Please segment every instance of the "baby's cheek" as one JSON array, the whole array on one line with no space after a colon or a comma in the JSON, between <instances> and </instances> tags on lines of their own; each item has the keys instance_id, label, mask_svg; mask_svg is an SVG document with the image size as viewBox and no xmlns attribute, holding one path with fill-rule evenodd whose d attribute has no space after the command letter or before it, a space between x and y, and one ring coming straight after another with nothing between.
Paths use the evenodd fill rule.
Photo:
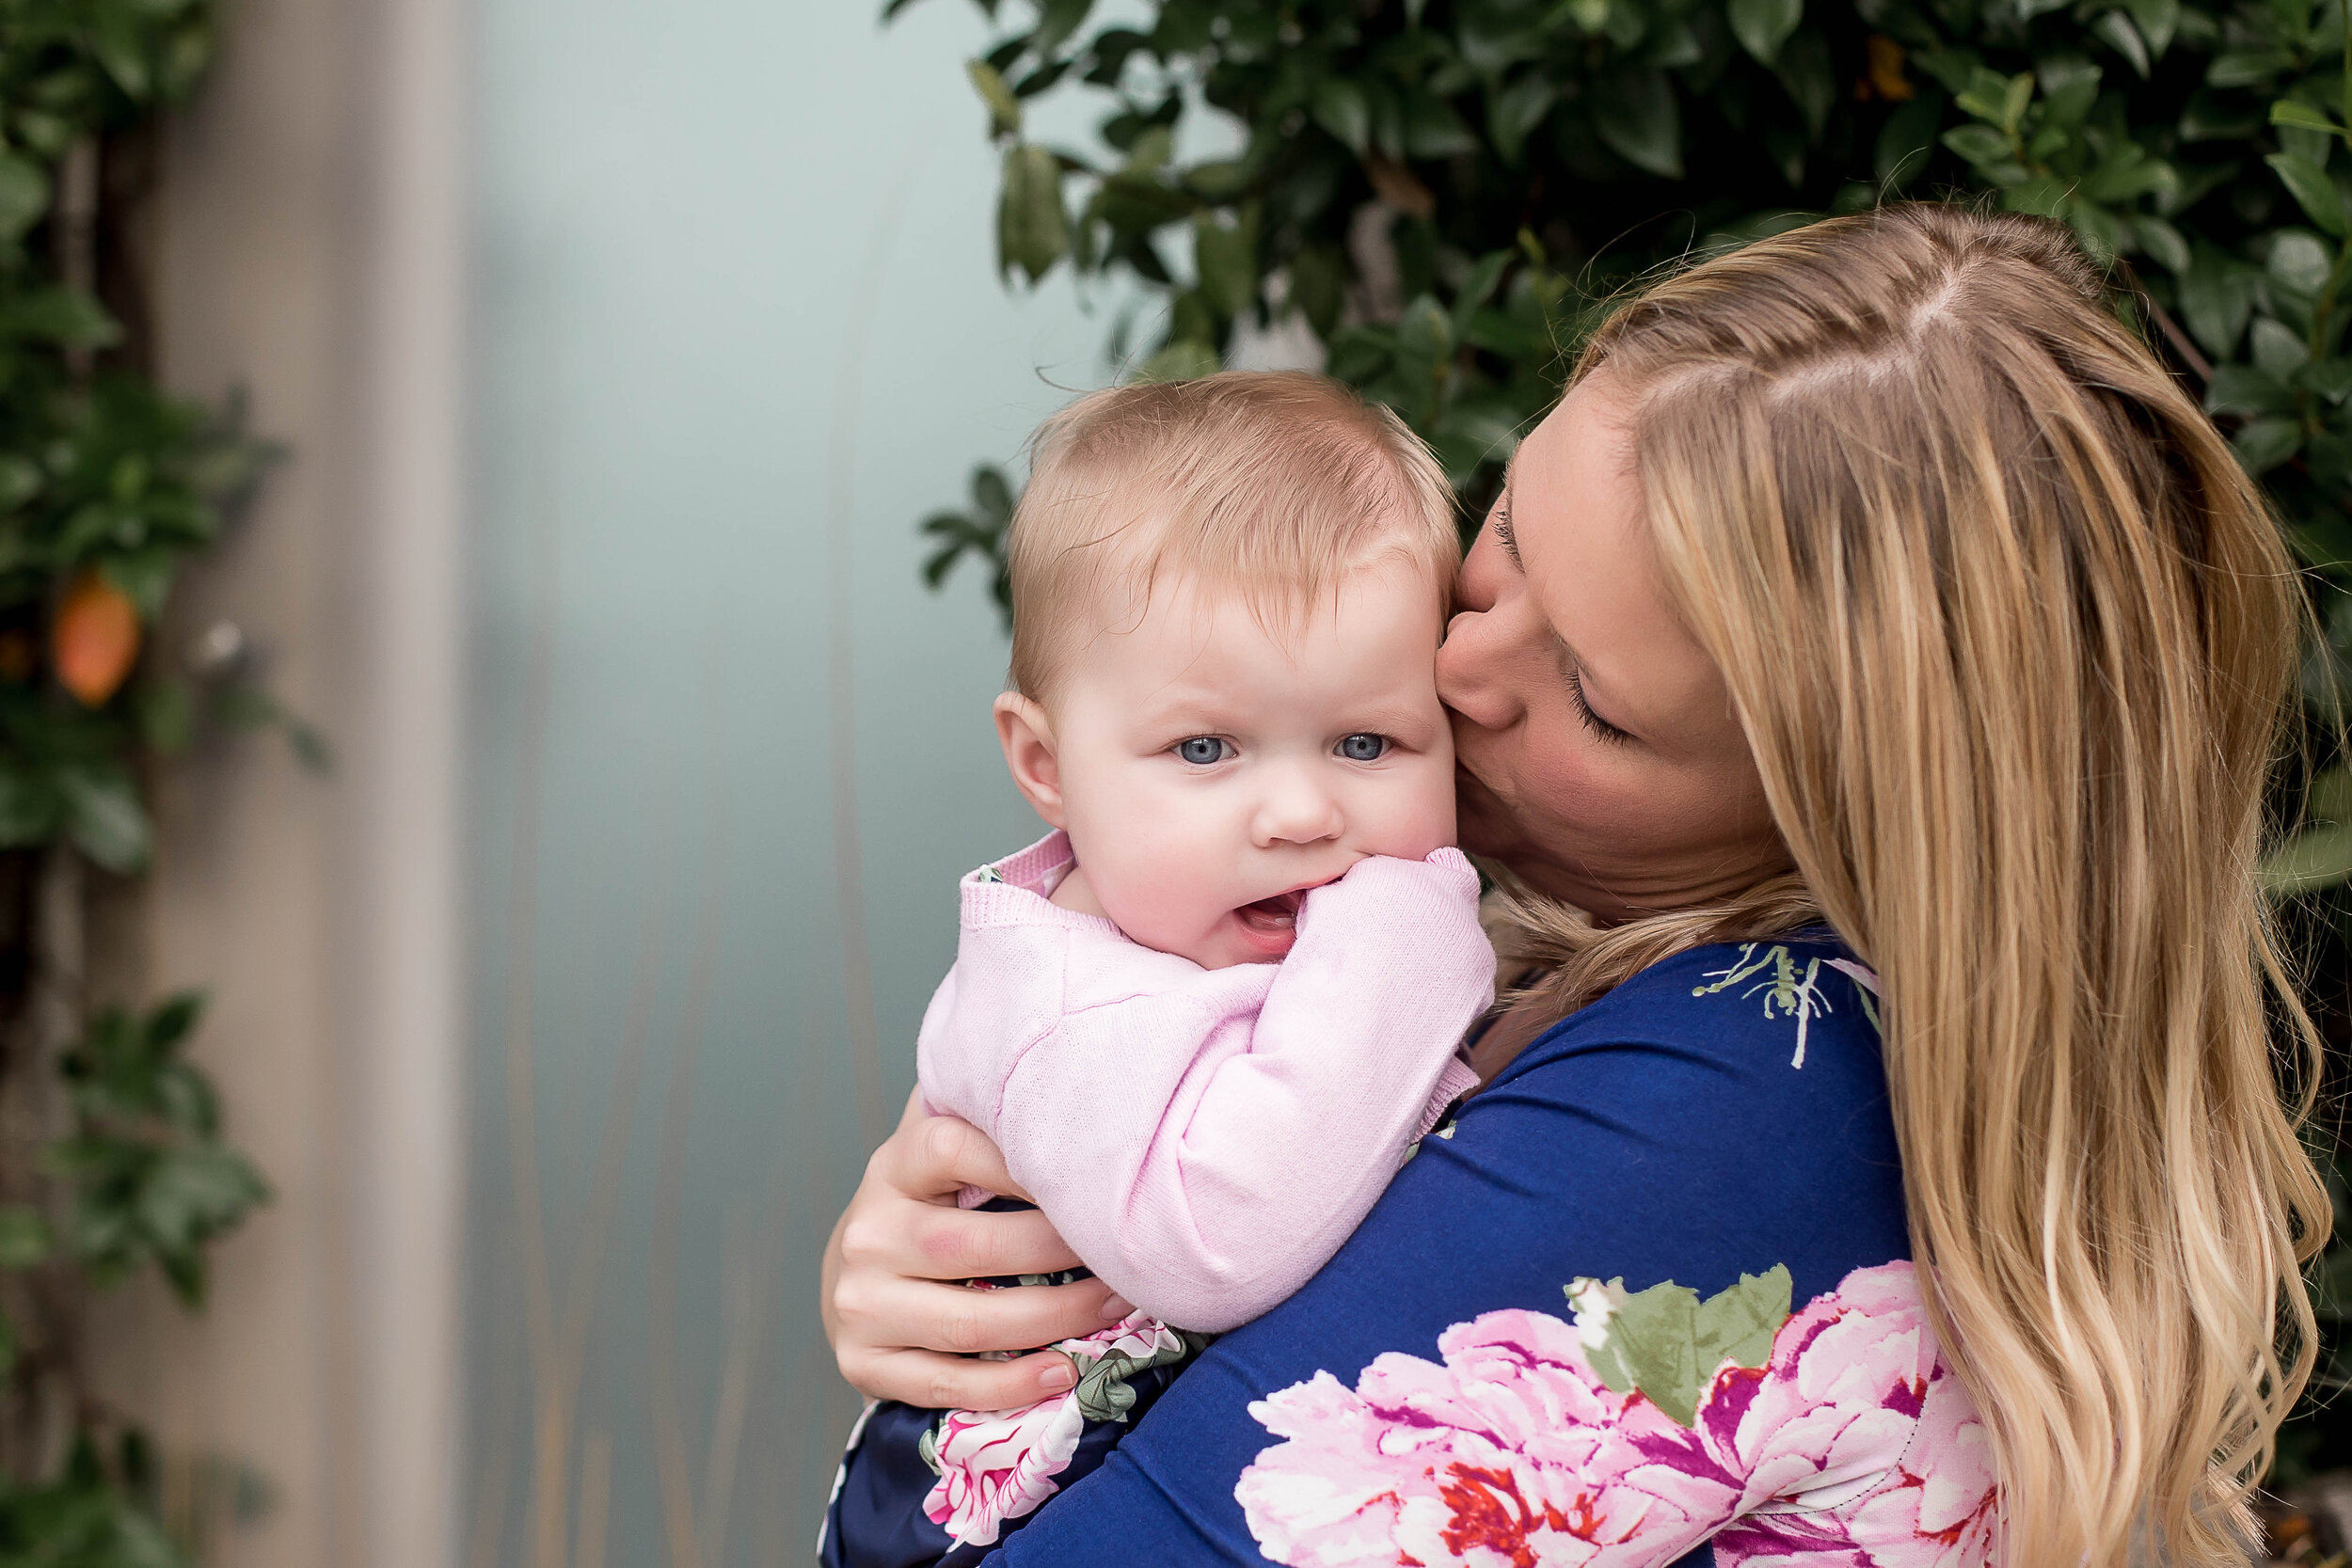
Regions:
<instances>
[{"instance_id":1,"label":"baby's cheek","mask_svg":"<svg viewBox=\"0 0 2352 1568\"><path fill-rule=\"evenodd\" d=\"M1372 829L1362 846L1368 852L1406 859L1421 859L1437 849L1455 844L1455 790L1450 761L1442 764L1434 758L1422 758L1380 781L1384 787L1371 813Z\"/></svg>"},{"instance_id":2,"label":"baby's cheek","mask_svg":"<svg viewBox=\"0 0 2352 1568\"><path fill-rule=\"evenodd\" d=\"M1188 827L1182 808L1164 804L1161 810L1141 809L1135 814L1114 852L1117 889L1107 892L1097 883L1097 895L1131 939L1164 951L1184 951L1229 909L1216 883L1218 872L1230 859Z\"/></svg>"}]
</instances>

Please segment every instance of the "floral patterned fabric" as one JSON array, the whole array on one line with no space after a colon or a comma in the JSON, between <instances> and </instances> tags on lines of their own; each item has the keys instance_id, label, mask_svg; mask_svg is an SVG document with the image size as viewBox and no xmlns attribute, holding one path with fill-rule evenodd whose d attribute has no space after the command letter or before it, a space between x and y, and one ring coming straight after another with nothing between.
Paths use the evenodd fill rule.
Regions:
<instances>
[{"instance_id":1,"label":"floral patterned fabric","mask_svg":"<svg viewBox=\"0 0 2352 1568\"><path fill-rule=\"evenodd\" d=\"M1518 1568L1653 1563L1713 1533L1718 1563L1766 1563L1806 1553L1884 1568L1974 1568L1992 1560L1994 1484L1980 1422L1929 1334L1910 1263L1861 1270L1780 1325L1761 1368L1726 1358L1710 1370L1691 1421L1678 1420L1637 1386L1617 1390L1594 1368L1591 1354L1612 1336L1607 1307L1581 1309L1573 1325L1547 1313L1504 1309L1453 1327L1438 1340L1439 1363L1392 1352L1377 1358L1350 1389L1327 1371L1252 1404L1250 1414L1279 1438L1241 1476L1235 1495L1266 1558L1300 1568L1422 1562Z\"/></svg>"},{"instance_id":2,"label":"floral patterned fabric","mask_svg":"<svg viewBox=\"0 0 2352 1568\"><path fill-rule=\"evenodd\" d=\"M1071 1465L1089 1420L1123 1421L1135 1397L1129 1379L1137 1370L1181 1362L1197 1341L1138 1312L1090 1336L1056 1344L1081 1370L1080 1382L1066 1393L1014 1410L995 1412L946 1411L920 1450L940 1477L924 1500L924 1514L958 1543L993 1544L1005 1522L1026 1515L1059 1489L1057 1480Z\"/></svg>"},{"instance_id":3,"label":"floral patterned fabric","mask_svg":"<svg viewBox=\"0 0 2352 1568\"><path fill-rule=\"evenodd\" d=\"M1207 1347L1089 1476L1066 1486L987 1559L1009 1568L1104 1563L1658 1568L1977 1568L1994 1560L1995 1505L1981 1427L1929 1333L1909 1258L1900 1170L1879 1049L1875 975L1832 941L1701 948L1665 960L1546 1033L1406 1164L1343 1251L1291 1300Z\"/></svg>"}]
</instances>

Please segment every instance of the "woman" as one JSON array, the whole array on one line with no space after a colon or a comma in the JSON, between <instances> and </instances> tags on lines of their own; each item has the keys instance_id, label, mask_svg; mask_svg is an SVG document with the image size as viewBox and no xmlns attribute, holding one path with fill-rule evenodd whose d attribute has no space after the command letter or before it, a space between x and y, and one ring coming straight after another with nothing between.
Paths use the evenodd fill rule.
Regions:
<instances>
[{"instance_id":1,"label":"woman","mask_svg":"<svg viewBox=\"0 0 2352 1568\"><path fill-rule=\"evenodd\" d=\"M2322 1193L2274 1082L2267 1019L2285 1015L2309 1047L2253 883L2263 787L2288 708L2301 610L2294 576L2254 489L2189 398L2105 307L2098 278L2059 230L2039 221L1917 205L1825 222L1715 260L1656 287L1597 334L1561 406L1528 438L1468 563L1438 679L1456 721L1464 844L1509 868L1531 953L1550 966L1479 1046L1486 1089L1406 1166L1349 1244L1299 1295L1216 1344L1104 1465L1006 1544L1008 1561L1661 1563L1709 1542L1719 1561L2122 1565L2137 1543L2181 1565L2241 1560L2246 1493L2309 1370L2311 1323L2296 1269L2326 1230ZM875 1161L828 1258L827 1312L845 1375L870 1392L937 1404L1015 1404L1058 1384L1054 1356L964 1362L932 1353L1034 1345L1095 1326L1100 1286L976 1295L930 1281L1067 1265L1039 1219L947 1210L958 1182L1007 1185L984 1146L913 1117Z\"/></svg>"}]
</instances>

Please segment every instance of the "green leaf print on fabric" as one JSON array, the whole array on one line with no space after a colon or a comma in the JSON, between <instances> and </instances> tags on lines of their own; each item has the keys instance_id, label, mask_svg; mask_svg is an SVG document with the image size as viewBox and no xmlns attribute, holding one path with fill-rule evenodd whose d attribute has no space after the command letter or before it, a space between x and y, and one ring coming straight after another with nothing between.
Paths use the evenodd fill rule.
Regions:
<instances>
[{"instance_id":1,"label":"green leaf print on fabric","mask_svg":"<svg viewBox=\"0 0 2352 1568\"><path fill-rule=\"evenodd\" d=\"M1774 1335L1791 1312L1791 1277L1786 1266L1776 1265L1760 1275L1746 1275L1721 1293L1702 1300L1696 1291L1669 1280L1637 1292L1627 1292L1623 1280L1577 1279L1565 1288L1580 1338L1592 1370L1613 1391L1623 1394L1638 1389L1660 1410L1685 1429L1692 1427L1699 1401L1725 1362L1752 1369L1763 1367L1770 1356Z\"/></svg>"},{"instance_id":2,"label":"green leaf print on fabric","mask_svg":"<svg viewBox=\"0 0 2352 1568\"><path fill-rule=\"evenodd\" d=\"M1692 988L1692 997L1709 996L1758 975L1764 976L1740 993L1743 999L1763 992L1766 1019L1779 1015L1794 1019L1798 1026L1791 1068L1803 1069L1810 1020L1836 1010L1821 984L1823 968L1834 970L1854 981L1864 1012L1873 1028L1883 1033L1875 1001L1878 981L1871 970L1850 959L1808 958L1800 975L1794 958L1784 944L1741 943L1739 958L1721 970L1703 972L1711 984Z\"/></svg>"}]
</instances>

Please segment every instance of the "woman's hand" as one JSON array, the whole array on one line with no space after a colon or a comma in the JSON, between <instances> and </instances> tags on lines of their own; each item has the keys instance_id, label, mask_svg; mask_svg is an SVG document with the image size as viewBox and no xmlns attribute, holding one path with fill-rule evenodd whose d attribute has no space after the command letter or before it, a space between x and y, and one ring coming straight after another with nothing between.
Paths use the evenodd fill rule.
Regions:
<instances>
[{"instance_id":1,"label":"woman's hand","mask_svg":"<svg viewBox=\"0 0 2352 1568\"><path fill-rule=\"evenodd\" d=\"M966 1183L1019 1196L994 1145L960 1118L925 1117L918 1095L911 1095L900 1126L870 1158L864 1180L833 1232L822 1267L823 1322L843 1378L867 1396L926 1407L990 1410L1018 1407L1072 1387L1076 1374L1068 1357L1048 1351L1008 1361L972 1359L972 1352L1021 1351L1093 1332L1133 1310L1097 1279L1062 1286L974 1291L957 1282L972 1277L1051 1273L1079 1264L1041 1212L992 1212L958 1209L957 1194Z\"/></svg>"}]
</instances>

